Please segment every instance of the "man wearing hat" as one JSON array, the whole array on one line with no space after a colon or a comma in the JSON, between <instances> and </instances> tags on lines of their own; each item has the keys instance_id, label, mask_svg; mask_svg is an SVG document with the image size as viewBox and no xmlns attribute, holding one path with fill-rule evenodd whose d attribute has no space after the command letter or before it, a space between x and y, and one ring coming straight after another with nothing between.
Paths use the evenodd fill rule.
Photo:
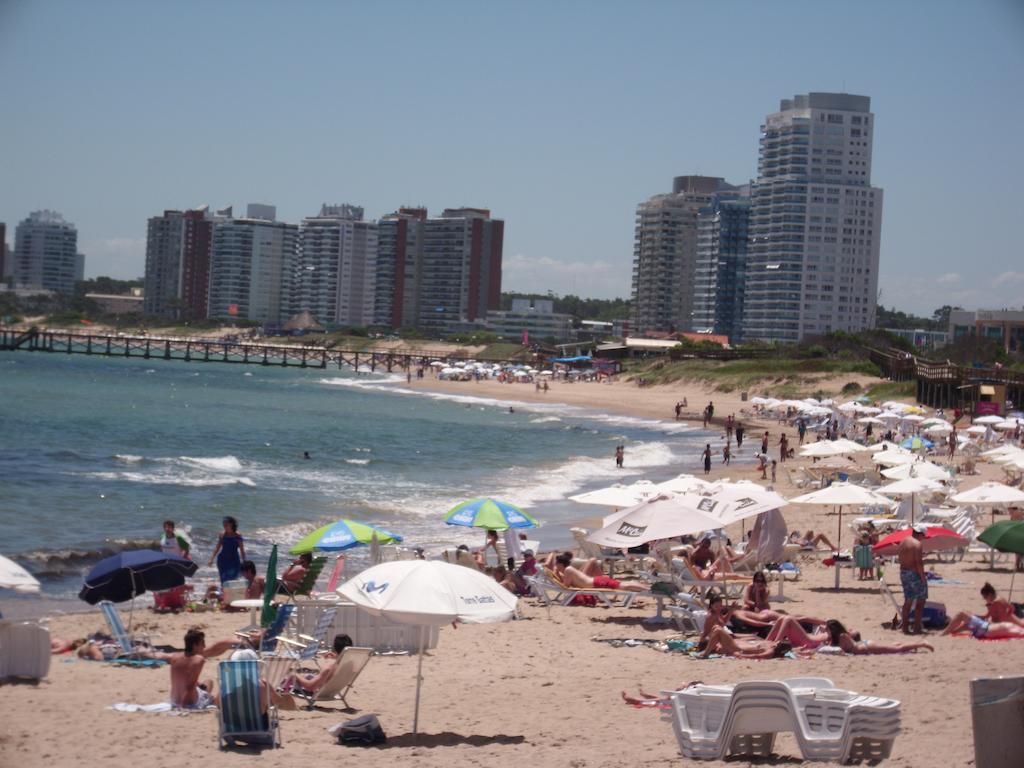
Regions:
<instances>
[{"instance_id":1,"label":"man wearing hat","mask_svg":"<svg viewBox=\"0 0 1024 768\"><path fill-rule=\"evenodd\" d=\"M917 523L912 529L912 534L901 541L898 552L900 568L900 577L905 599L902 609L901 627L904 634L920 634L923 630L922 622L924 609L928 596L928 587L923 562L923 551L921 542L926 534L927 527ZM910 613L914 609L914 621L913 630L909 627Z\"/></svg>"}]
</instances>

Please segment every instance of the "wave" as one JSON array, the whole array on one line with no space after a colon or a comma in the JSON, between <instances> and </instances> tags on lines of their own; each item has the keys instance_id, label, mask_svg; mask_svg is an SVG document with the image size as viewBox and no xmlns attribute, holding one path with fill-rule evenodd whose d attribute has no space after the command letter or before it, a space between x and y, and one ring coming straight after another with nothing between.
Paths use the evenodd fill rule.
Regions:
<instances>
[{"instance_id":1,"label":"wave","mask_svg":"<svg viewBox=\"0 0 1024 768\"><path fill-rule=\"evenodd\" d=\"M405 376L392 373L385 373L373 372L361 365L357 377L336 377L317 379L317 383L322 384L360 389L387 389L394 392L393 385L406 382Z\"/></svg>"},{"instance_id":2,"label":"wave","mask_svg":"<svg viewBox=\"0 0 1024 768\"><path fill-rule=\"evenodd\" d=\"M530 423L535 424L551 423L556 422L560 422L563 420L559 417L555 416L545 416L531 419Z\"/></svg>"},{"instance_id":3,"label":"wave","mask_svg":"<svg viewBox=\"0 0 1024 768\"><path fill-rule=\"evenodd\" d=\"M40 579L59 579L71 574L78 574L83 570L106 558L117 554L122 551L157 548L159 544L155 539L121 539L108 541L104 545L92 547L55 549L41 549L14 556L15 560L19 562L36 577Z\"/></svg>"},{"instance_id":4,"label":"wave","mask_svg":"<svg viewBox=\"0 0 1024 768\"><path fill-rule=\"evenodd\" d=\"M221 472L236 472L242 470L242 466L239 460L233 455L207 458L182 456L178 458L183 462L203 468Z\"/></svg>"},{"instance_id":5,"label":"wave","mask_svg":"<svg viewBox=\"0 0 1024 768\"><path fill-rule=\"evenodd\" d=\"M355 465L367 465L370 463L370 459L345 459L345 463Z\"/></svg>"},{"instance_id":6,"label":"wave","mask_svg":"<svg viewBox=\"0 0 1024 768\"><path fill-rule=\"evenodd\" d=\"M236 485L243 485L249 487L255 487L256 483L250 478L243 476L193 476L171 472L156 472L152 473L132 472L92 472L83 474L87 477L92 477L97 479L112 480L160 485L177 485L189 487L202 487Z\"/></svg>"},{"instance_id":7,"label":"wave","mask_svg":"<svg viewBox=\"0 0 1024 768\"><path fill-rule=\"evenodd\" d=\"M115 454L113 458L118 461L125 463L137 463L143 461L143 457L138 455L128 454Z\"/></svg>"}]
</instances>

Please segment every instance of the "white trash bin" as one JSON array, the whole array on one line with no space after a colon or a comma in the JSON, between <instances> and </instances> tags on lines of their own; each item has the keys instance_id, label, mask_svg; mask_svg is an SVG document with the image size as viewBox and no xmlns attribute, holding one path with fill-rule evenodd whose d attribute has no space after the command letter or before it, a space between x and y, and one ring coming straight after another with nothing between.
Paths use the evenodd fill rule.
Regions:
<instances>
[{"instance_id":1,"label":"white trash bin","mask_svg":"<svg viewBox=\"0 0 1024 768\"><path fill-rule=\"evenodd\" d=\"M990 678L979 678L971 681L971 698L976 768L1020 768L1024 754L1024 676L1001 676Z\"/></svg>"}]
</instances>

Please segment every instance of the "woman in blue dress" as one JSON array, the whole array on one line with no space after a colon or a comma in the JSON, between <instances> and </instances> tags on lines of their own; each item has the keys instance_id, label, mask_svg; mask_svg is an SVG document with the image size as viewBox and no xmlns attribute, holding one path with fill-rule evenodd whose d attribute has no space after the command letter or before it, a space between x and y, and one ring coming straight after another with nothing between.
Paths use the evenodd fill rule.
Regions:
<instances>
[{"instance_id":1,"label":"woman in blue dress","mask_svg":"<svg viewBox=\"0 0 1024 768\"><path fill-rule=\"evenodd\" d=\"M222 521L224 529L212 554L208 565L212 565L215 558L219 574L221 584L240 578L241 563L245 560L244 538L238 532L237 520L233 517L225 516Z\"/></svg>"}]
</instances>

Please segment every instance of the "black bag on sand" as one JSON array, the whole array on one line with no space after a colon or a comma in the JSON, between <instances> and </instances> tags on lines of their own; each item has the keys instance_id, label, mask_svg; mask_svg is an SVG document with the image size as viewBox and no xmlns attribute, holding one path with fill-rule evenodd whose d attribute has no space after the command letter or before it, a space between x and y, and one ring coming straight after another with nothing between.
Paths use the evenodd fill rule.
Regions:
<instances>
[{"instance_id":1,"label":"black bag on sand","mask_svg":"<svg viewBox=\"0 0 1024 768\"><path fill-rule=\"evenodd\" d=\"M339 743L346 746L371 746L386 743L386 736L379 722L378 718L374 715L366 715L355 719L347 721L331 730L337 734Z\"/></svg>"}]
</instances>

